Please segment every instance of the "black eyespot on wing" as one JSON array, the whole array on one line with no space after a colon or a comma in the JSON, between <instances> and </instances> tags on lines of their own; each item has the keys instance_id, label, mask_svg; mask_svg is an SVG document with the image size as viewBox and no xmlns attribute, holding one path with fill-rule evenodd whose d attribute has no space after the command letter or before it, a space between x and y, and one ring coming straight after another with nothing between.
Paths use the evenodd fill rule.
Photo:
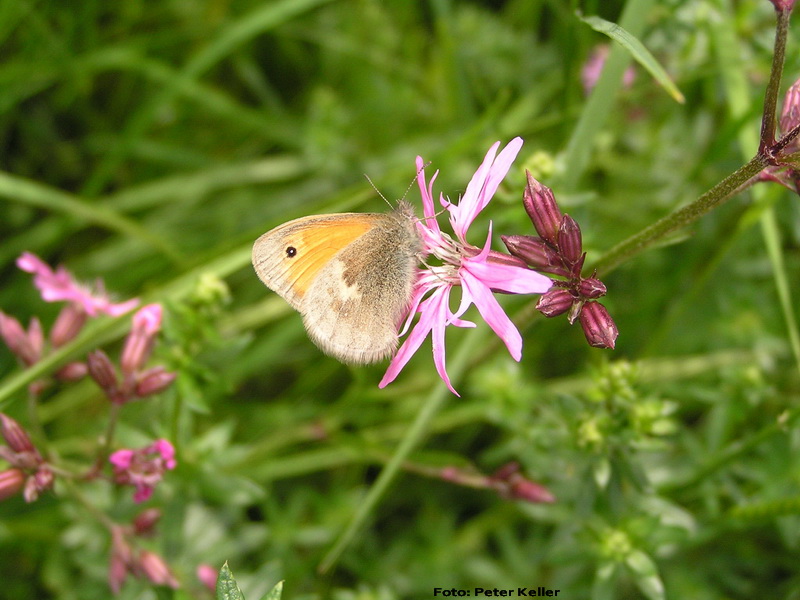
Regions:
<instances>
[{"instance_id":1,"label":"black eyespot on wing","mask_svg":"<svg viewBox=\"0 0 800 600\"><path fill-rule=\"evenodd\" d=\"M292 258L297 255L297 250L296 248L292 246L288 246L285 251L288 258Z\"/></svg>"}]
</instances>

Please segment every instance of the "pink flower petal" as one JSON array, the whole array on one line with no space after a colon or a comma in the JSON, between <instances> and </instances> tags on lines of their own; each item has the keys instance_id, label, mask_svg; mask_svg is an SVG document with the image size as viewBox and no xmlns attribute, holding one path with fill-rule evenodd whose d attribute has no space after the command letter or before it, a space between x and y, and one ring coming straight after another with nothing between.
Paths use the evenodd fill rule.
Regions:
<instances>
[{"instance_id":1,"label":"pink flower petal","mask_svg":"<svg viewBox=\"0 0 800 600\"><path fill-rule=\"evenodd\" d=\"M462 286L480 313L483 318L496 334L502 339L511 355L517 362L521 359L522 339L516 327L506 314L489 289L478 280L465 272L462 282Z\"/></svg>"}]
</instances>

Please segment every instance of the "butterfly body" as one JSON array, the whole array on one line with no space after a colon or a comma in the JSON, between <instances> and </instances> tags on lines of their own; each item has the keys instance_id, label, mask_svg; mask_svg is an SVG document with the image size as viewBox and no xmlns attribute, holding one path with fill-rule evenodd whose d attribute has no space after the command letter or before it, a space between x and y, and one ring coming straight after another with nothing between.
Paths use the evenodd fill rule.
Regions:
<instances>
[{"instance_id":1,"label":"butterfly body","mask_svg":"<svg viewBox=\"0 0 800 600\"><path fill-rule=\"evenodd\" d=\"M413 211L408 203L402 202L389 213L345 213L302 217L278 226L257 239L253 248L253 265L262 282L281 296L300 313L309 336L320 349L345 363L366 364L379 361L391 355L397 346L397 328L408 308L413 290L422 243L416 228Z\"/></svg>"}]
</instances>

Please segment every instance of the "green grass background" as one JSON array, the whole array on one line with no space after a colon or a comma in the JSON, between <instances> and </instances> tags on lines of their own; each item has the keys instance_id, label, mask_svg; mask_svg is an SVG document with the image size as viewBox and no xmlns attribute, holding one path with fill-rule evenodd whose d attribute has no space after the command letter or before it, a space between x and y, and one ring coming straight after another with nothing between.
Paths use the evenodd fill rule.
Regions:
<instances>
[{"instance_id":1,"label":"green grass background","mask_svg":"<svg viewBox=\"0 0 800 600\"><path fill-rule=\"evenodd\" d=\"M660 247L638 255L607 276L607 306L621 331L615 351L590 349L578 327L534 313L535 297L499 298L525 337L522 363L514 363L485 325L447 333L448 357L462 398L447 398L413 453L332 569L323 576L316 571L422 409L440 389L427 342L393 385L377 390L385 365L350 369L321 354L306 338L299 316L258 282L248 260L253 239L284 220L319 212L385 210L364 174L390 199L400 197L414 178L417 153L441 170L436 189L456 199L492 142L523 136L523 152L476 229L478 246L490 218L498 234L534 233L521 205L525 166L554 191L563 209L581 223L588 267L612 246L704 192L753 156L772 53L774 10L768 0L490 1L425 0L45 1L0 2L0 309L25 321L36 315L51 325L59 307L45 304L13 260L26 249L90 282L98 277L121 298L136 296L166 305L165 330L153 360L180 373L169 392L125 407L114 446L138 446L162 436L176 443L179 462L148 503L165 511L156 536L144 544L166 557L184 586L174 598L209 598L193 575L198 563L229 564L248 598L257 598L283 578L285 599L433 598L433 588L550 587L562 598L800 598L797 558L800 541L800 438L797 427L798 369L775 282L797 283L800 216L796 197L773 185L742 194ZM101 481L63 485L28 506L18 496L0 504L0 598L107 598L108 535L93 510L125 524L138 512L129 492ZM66 469L85 471L108 419L108 403L91 380L51 388L35 410L47 434L34 440ZM630 89L611 79L588 101L580 85L580 69L595 46L608 40L579 20L575 10L625 24L650 49L687 98L679 105L640 68ZM511 460L557 495L555 505L532 505L443 481L429 473L450 465L488 473ZM1 348L0 363L2 410L27 424L26 385L12 354ZM99 322L60 358L80 359L97 346L116 357L129 320ZM170 598L173 593L132 579L119 598ZM799 40L792 25L783 88L800 74Z\"/></svg>"}]
</instances>

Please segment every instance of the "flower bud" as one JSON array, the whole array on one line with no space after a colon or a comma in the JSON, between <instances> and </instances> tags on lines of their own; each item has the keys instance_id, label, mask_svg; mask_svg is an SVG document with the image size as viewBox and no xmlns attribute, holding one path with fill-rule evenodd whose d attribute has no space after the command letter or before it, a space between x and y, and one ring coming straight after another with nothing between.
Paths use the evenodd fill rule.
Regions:
<instances>
[{"instance_id":1,"label":"flower bud","mask_svg":"<svg viewBox=\"0 0 800 600\"><path fill-rule=\"evenodd\" d=\"M607 289L603 282L595 278L585 278L580 281L578 293L585 299L596 299L606 294Z\"/></svg>"},{"instance_id":2,"label":"flower bud","mask_svg":"<svg viewBox=\"0 0 800 600\"><path fill-rule=\"evenodd\" d=\"M123 373L132 374L143 366L149 357L155 341L155 337L160 329L162 314L162 307L158 304L149 304L138 310L134 315L132 328L125 342L120 361Z\"/></svg>"},{"instance_id":3,"label":"flower bud","mask_svg":"<svg viewBox=\"0 0 800 600\"><path fill-rule=\"evenodd\" d=\"M794 5L796 0L769 0L775 6L776 10L781 11L791 11Z\"/></svg>"},{"instance_id":4,"label":"flower bud","mask_svg":"<svg viewBox=\"0 0 800 600\"><path fill-rule=\"evenodd\" d=\"M546 242L542 238L534 236L517 235L501 236L502 240L511 254L521 259L528 265L535 269L557 275L565 276L569 275L569 271L563 267L558 253Z\"/></svg>"},{"instance_id":5,"label":"flower bud","mask_svg":"<svg viewBox=\"0 0 800 600\"><path fill-rule=\"evenodd\" d=\"M25 481L25 475L22 470L15 468L0 471L0 500L4 500L18 494L23 488Z\"/></svg>"},{"instance_id":6,"label":"flower bud","mask_svg":"<svg viewBox=\"0 0 800 600\"><path fill-rule=\"evenodd\" d=\"M208 589L212 591L212 592L216 590L216 584L218 573L211 565L205 564L199 564L196 570L196 574L201 583Z\"/></svg>"},{"instance_id":7,"label":"flower bud","mask_svg":"<svg viewBox=\"0 0 800 600\"><path fill-rule=\"evenodd\" d=\"M4 414L0 412L0 432L6 443L15 453L32 452L36 452L35 448L29 437L22 427L20 426L18 422Z\"/></svg>"},{"instance_id":8,"label":"flower bud","mask_svg":"<svg viewBox=\"0 0 800 600\"><path fill-rule=\"evenodd\" d=\"M161 510L156 508L150 508L142 512L133 519L133 526L135 534L141 536L152 534L158 522L161 518L162 514Z\"/></svg>"},{"instance_id":9,"label":"flower bud","mask_svg":"<svg viewBox=\"0 0 800 600\"><path fill-rule=\"evenodd\" d=\"M40 359L43 347L43 335L40 323L36 318L32 318L27 333L18 320L0 311L0 336L12 352L27 366L33 365Z\"/></svg>"},{"instance_id":10,"label":"flower bud","mask_svg":"<svg viewBox=\"0 0 800 600\"><path fill-rule=\"evenodd\" d=\"M172 573L164 559L157 554L147 550L142 550L139 554L137 564L137 571L141 572L145 577L155 584L168 586L174 589L178 589L180 587L178 582Z\"/></svg>"},{"instance_id":11,"label":"flower bud","mask_svg":"<svg viewBox=\"0 0 800 600\"><path fill-rule=\"evenodd\" d=\"M144 372L138 377L135 389L135 394L140 397L152 395L167 389L177 377L177 373L173 372L169 372L162 366L156 366Z\"/></svg>"},{"instance_id":12,"label":"flower bud","mask_svg":"<svg viewBox=\"0 0 800 600\"><path fill-rule=\"evenodd\" d=\"M581 325L588 342L592 347L607 348L613 349L618 335L618 330L613 320L603 305L598 302L592 302L585 303L579 317Z\"/></svg>"},{"instance_id":13,"label":"flower bud","mask_svg":"<svg viewBox=\"0 0 800 600\"><path fill-rule=\"evenodd\" d=\"M558 232L558 248L562 257L571 264L576 263L581 258L582 248L582 240L580 228L576 221L568 215L563 215Z\"/></svg>"},{"instance_id":14,"label":"flower bud","mask_svg":"<svg viewBox=\"0 0 800 600\"><path fill-rule=\"evenodd\" d=\"M87 357L87 365L89 374L105 393L108 398L115 401L118 395L118 389L117 376L113 365L107 355L101 350L96 350L89 353Z\"/></svg>"},{"instance_id":15,"label":"flower bud","mask_svg":"<svg viewBox=\"0 0 800 600\"><path fill-rule=\"evenodd\" d=\"M132 550L125 537L124 529L118 525L111 526L111 536L112 540L108 574L109 586L114 594L118 594L127 576L129 569L132 565Z\"/></svg>"},{"instance_id":16,"label":"flower bud","mask_svg":"<svg viewBox=\"0 0 800 600\"><path fill-rule=\"evenodd\" d=\"M83 327L88 317L87 313L78 305L70 303L61 310L50 332L50 339L53 347L58 347L62 346L76 337Z\"/></svg>"},{"instance_id":17,"label":"flower bud","mask_svg":"<svg viewBox=\"0 0 800 600\"><path fill-rule=\"evenodd\" d=\"M509 479L511 497L533 503L554 503L556 500L555 496L544 486L528 479L527 479L519 473Z\"/></svg>"},{"instance_id":18,"label":"flower bud","mask_svg":"<svg viewBox=\"0 0 800 600\"><path fill-rule=\"evenodd\" d=\"M555 245L562 216L551 190L537 181L530 172L526 170L527 182L523 197L523 203L526 211L531 219L538 234L547 242Z\"/></svg>"},{"instance_id":19,"label":"flower bud","mask_svg":"<svg viewBox=\"0 0 800 600\"><path fill-rule=\"evenodd\" d=\"M554 317L563 314L572 306L576 299L571 292L563 288L554 287L541 296L535 307L538 310L548 318Z\"/></svg>"},{"instance_id":20,"label":"flower bud","mask_svg":"<svg viewBox=\"0 0 800 600\"><path fill-rule=\"evenodd\" d=\"M65 381L76 381L84 377L88 372L88 367L85 363L76 361L69 363L57 371L57 376L58 378Z\"/></svg>"}]
</instances>

